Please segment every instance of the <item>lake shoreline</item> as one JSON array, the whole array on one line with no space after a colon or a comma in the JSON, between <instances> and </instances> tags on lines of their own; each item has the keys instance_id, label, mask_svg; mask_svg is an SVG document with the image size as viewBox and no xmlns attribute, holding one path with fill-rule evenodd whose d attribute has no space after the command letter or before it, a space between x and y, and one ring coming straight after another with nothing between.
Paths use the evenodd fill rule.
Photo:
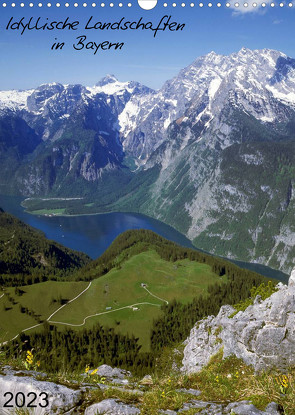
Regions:
<instances>
[{"instance_id":1,"label":"lake shoreline","mask_svg":"<svg viewBox=\"0 0 295 415\"><path fill-rule=\"evenodd\" d=\"M261 264L245 262L213 254L193 245L192 241L173 227L149 216L138 212L111 211L91 213L69 214L43 214L27 210L23 203L26 199L19 196L8 196L0 195L0 206L28 224L44 232L47 238L55 241L74 250L84 252L94 259L100 256L110 245L119 234L130 229L149 229L167 239L185 247L212 255L219 256L241 267L257 272L270 278L274 278L284 282L287 281L287 274Z\"/></svg>"}]
</instances>

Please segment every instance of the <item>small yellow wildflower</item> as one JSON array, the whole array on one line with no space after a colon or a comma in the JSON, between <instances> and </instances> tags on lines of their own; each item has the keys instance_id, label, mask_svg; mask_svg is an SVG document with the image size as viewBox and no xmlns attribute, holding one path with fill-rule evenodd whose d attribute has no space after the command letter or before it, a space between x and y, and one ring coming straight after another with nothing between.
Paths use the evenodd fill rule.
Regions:
<instances>
[{"instance_id":1,"label":"small yellow wildflower","mask_svg":"<svg viewBox=\"0 0 295 415\"><path fill-rule=\"evenodd\" d=\"M89 365L87 365L85 369L85 373L87 374L88 373L90 369Z\"/></svg>"},{"instance_id":2,"label":"small yellow wildflower","mask_svg":"<svg viewBox=\"0 0 295 415\"><path fill-rule=\"evenodd\" d=\"M281 375L276 378L276 381L280 388L280 390L282 394L286 394L289 385L289 381L287 376L285 375Z\"/></svg>"},{"instance_id":3,"label":"small yellow wildflower","mask_svg":"<svg viewBox=\"0 0 295 415\"><path fill-rule=\"evenodd\" d=\"M27 351L26 360L26 362L30 365L34 364L33 363L33 355L31 351Z\"/></svg>"},{"instance_id":4,"label":"small yellow wildflower","mask_svg":"<svg viewBox=\"0 0 295 415\"><path fill-rule=\"evenodd\" d=\"M165 398L165 391L162 391L161 396L163 398Z\"/></svg>"},{"instance_id":5,"label":"small yellow wildflower","mask_svg":"<svg viewBox=\"0 0 295 415\"><path fill-rule=\"evenodd\" d=\"M97 367L96 369L94 369L91 373L91 375L95 375L97 373L98 369Z\"/></svg>"},{"instance_id":6,"label":"small yellow wildflower","mask_svg":"<svg viewBox=\"0 0 295 415\"><path fill-rule=\"evenodd\" d=\"M34 361L34 357L31 351L28 350L26 353L25 367L30 370L33 365Z\"/></svg>"}]
</instances>

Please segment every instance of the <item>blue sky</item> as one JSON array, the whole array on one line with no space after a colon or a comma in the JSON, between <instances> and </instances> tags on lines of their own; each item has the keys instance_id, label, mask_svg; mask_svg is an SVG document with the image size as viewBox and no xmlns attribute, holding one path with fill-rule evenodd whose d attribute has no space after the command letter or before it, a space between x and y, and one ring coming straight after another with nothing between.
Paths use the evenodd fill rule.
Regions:
<instances>
[{"instance_id":1,"label":"blue sky","mask_svg":"<svg viewBox=\"0 0 295 415\"><path fill-rule=\"evenodd\" d=\"M213 50L218 53L227 54L237 51L243 46L253 49L270 48L280 50L290 56L295 58L294 25L295 11L286 6L280 9L277 2L275 8L266 7L264 11L237 14L224 6L217 8L215 3L210 9L204 1L204 7L180 7L172 8L172 2L164 9L162 1L151 11L142 10L135 2L130 9L123 0L124 6L120 9L115 1L115 7L110 8L107 1L105 8L97 7L60 8L16 7L7 6L1 10L0 23L0 62L1 68L0 89L27 89L46 82L77 83L92 85L109 72L116 75L119 80L135 80L154 88L160 88L163 83L177 74L179 70L191 63L196 58ZM150 31L84 31L84 25L92 14L94 21L118 21L123 16L129 20L137 20L141 17L146 21L158 22L164 14L172 15L172 20L187 24L182 32L159 32L155 39ZM73 32L47 32L37 31L25 32L22 37L19 32L4 30L11 16L16 20L24 16L27 20L32 16L52 20L62 20L69 16L71 20L80 20L79 30ZM87 41L101 42L107 40L114 42L120 41L126 43L121 51L100 51L95 55L90 51L75 51L72 46L76 42L76 36L87 35ZM51 46L55 38L66 43L62 51L52 51Z\"/></svg>"}]
</instances>

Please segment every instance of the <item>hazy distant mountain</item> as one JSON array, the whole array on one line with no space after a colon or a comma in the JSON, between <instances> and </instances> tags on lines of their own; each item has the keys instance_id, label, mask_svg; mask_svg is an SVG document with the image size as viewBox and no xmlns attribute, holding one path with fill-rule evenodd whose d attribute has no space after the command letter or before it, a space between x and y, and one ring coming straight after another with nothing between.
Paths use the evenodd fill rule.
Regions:
<instances>
[{"instance_id":1,"label":"hazy distant mountain","mask_svg":"<svg viewBox=\"0 0 295 415\"><path fill-rule=\"evenodd\" d=\"M154 91L136 82L120 82L112 75L105 76L95 87L56 84L44 85L29 91L0 91L0 157L2 162L1 183L2 191L19 192L25 195L66 195L91 197L96 207L141 211L166 222L188 235L199 247L219 254L246 260L261 262L288 272L295 259L294 190L295 166L295 61L280 52L266 49L253 51L244 48L226 57L212 53L197 59L159 90Z\"/></svg>"}]
</instances>

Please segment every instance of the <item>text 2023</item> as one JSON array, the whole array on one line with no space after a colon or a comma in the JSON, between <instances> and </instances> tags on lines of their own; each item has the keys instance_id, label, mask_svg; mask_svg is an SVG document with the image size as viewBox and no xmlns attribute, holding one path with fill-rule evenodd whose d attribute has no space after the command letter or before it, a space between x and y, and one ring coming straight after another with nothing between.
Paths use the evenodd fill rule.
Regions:
<instances>
[{"instance_id":1,"label":"text 2023","mask_svg":"<svg viewBox=\"0 0 295 415\"><path fill-rule=\"evenodd\" d=\"M40 391L39 396L34 392L30 392L26 395L22 392L17 392L15 395L11 392L6 392L3 397L8 399L7 400L4 404L3 407L8 408L18 407L19 408L25 407L30 408L35 408L39 406L39 407L44 408L48 406L49 404L48 398L48 394L45 392L41 392ZM40 402L38 401L41 400Z\"/></svg>"}]
</instances>

